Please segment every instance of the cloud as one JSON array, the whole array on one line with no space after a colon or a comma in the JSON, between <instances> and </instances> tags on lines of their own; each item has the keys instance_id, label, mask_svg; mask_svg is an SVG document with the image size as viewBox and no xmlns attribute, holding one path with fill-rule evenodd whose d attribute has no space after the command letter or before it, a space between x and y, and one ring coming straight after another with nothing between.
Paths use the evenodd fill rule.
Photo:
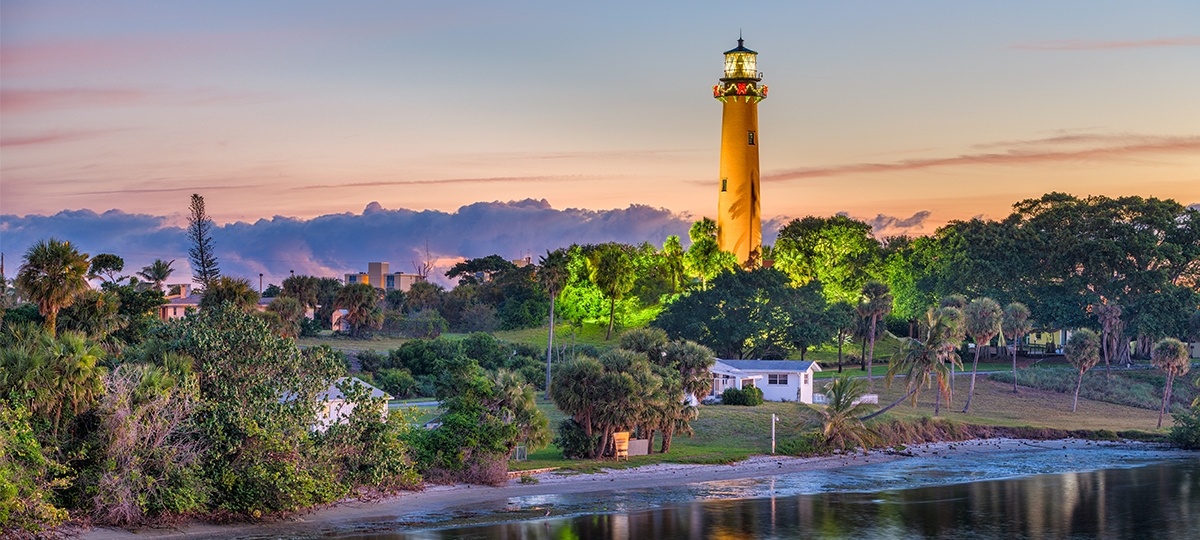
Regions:
<instances>
[{"instance_id":1,"label":"cloud","mask_svg":"<svg viewBox=\"0 0 1200 540\"><path fill-rule=\"evenodd\" d=\"M634 244L646 241L659 245L672 233L685 239L691 218L665 209L639 205L609 210L555 209L545 200L530 199L506 202L477 202L450 212L430 210L388 209L373 201L360 213L327 214L309 220L280 216L256 221L229 223L214 228L213 239L223 274L251 278L264 272L266 281L278 283L291 272L341 278L343 273L363 271L369 261L390 261L392 271L412 271L412 263L423 259L426 242L434 259L444 261L498 254L511 259L530 256L536 259L547 251L568 245L615 241ZM156 216L111 210L99 214L91 210L75 210L49 215L0 215L0 248L15 267L26 249L37 241L51 237L69 240L90 254L108 252L124 256L128 273L159 259L176 259L176 280L187 281L191 275L187 263L188 242L183 228L175 225L179 216ZM434 271L441 275L449 268L443 266Z\"/></svg>"},{"instance_id":2,"label":"cloud","mask_svg":"<svg viewBox=\"0 0 1200 540\"><path fill-rule=\"evenodd\" d=\"M411 185L471 184L476 183L531 183L554 182L570 182L591 180L595 178L579 175L568 175L566 176L533 176L499 177L459 178L447 179L382 181L330 184L322 184L310 185L293 188L299 190L341 189L351 187L369 187Z\"/></svg>"},{"instance_id":3,"label":"cloud","mask_svg":"<svg viewBox=\"0 0 1200 540\"><path fill-rule=\"evenodd\" d=\"M0 138L0 147L9 147L48 144L54 144L91 138L106 135L119 130L85 130L59 131L55 131L21 137L8 137Z\"/></svg>"},{"instance_id":4,"label":"cloud","mask_svg":"<svg viewBox=\"0 0 1200 540\"><path fill-rule=\"evenodd\" d=\"M143 101L149 94L146 90L130 88L72 88L68 89L0 89L0 111L7 113L14 113L52 109L100 106L123 106L130 105Z\"/></svg>"},{"instance_id":5,"label":"cloud","mask_svg":"<svg viewBox=\"0 0 1200 540\"><path fill-rule=\"evenodd\" d=\"M861 220L870 225L876 238L882 238L901 234L918 233L923 231L925 223L933 212L927 210L915 212L911 217L904 218L882 214L877 214L874 218ZM839 212L839 215L851 216L846 212Z\"/></svg>"},{"instance_id":6,"label":"cloud","mask_svg":"<svg viewBox=\"0 0 1200 540\"><path fill-rule=\"evenodd\" d=\"M1020 50L1043 51L1085 51L1144 48L1200 46L1200 36L1185 36L1181 37L1143 40L1055 40L1013 44L1011 48Z\"/></svg>"},{"instance_id":7,"label":"cloud","mask_svg":"<svg viewBox=\"0 0 1200 540\"><path fill-rule=\"evenodd\" d=\"M822 167L794 169L771 172L763 175L762 182L776 182L809 178L829 177L850 174L867 174L919 170L950 166L993 165L1021 165L1058 162L1105 161L1147 154L1191 152L1200 152L1200 137L1152 137L1148 136L1119 143L1078 149L1011 148L1005 152L966 154L947 157L913 159L880 163L854 163ZM1004 143L1009 146L1043 146L1046 139L1016 143ZM1085 142L1082 137L1076 137L1081 142ZM1070 136L1058 138L1063 141Z\"/></svg>"}]
</instances>

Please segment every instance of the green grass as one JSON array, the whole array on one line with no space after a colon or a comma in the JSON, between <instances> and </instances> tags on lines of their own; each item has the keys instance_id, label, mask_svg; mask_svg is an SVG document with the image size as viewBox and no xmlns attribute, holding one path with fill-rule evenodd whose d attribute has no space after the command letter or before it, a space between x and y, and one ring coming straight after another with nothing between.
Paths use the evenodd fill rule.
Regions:
<instances>
[{"instance_id":1,"label":"green grass","mask_svg":"<svg viewBox=\"0 0 1200 540\"><path fill-rule=\"evenodd\" d=\"M298 338L297 343L302 347L324 345L348 353L366 350L386 352L397 348L411 339L380 334L360 339L326 333L320 336ZM604 324L592 322L576 327L566 324L556 324L556 345L569 347L573 344L583 344L601 347L613 347L617 342L622 329L616 328L611 340L604 340L607 328ZM534 328L493 332L494 336L502 341L531 344L543 348L547 345L547 326ZM451 339L463 339L468 334L456 333L446 333L441 336Z\"/></svg>"},{"instance_id":2,"label":"green grass","mask_svg":"<svg viewBox=\"0 0 1200 540\"><path fill-rule=\"evenodd\" d=\"M530 453L528 460L510 463L512 470L525 470L552 467L578 472L596 472L605 468L622 468L658 463L724 464L743 460L752 455L770 453L770 433L772 412L781 418L777 425L777 442L798 437L804 430L816 428L816 414L800 404L769 402L756 407L713 405L701 406L700 418L691 423L695 434L692 438L678 434L673 437L671 451L666 454L657 453L662 441L657 435L652 443L652 454L645 456L633 456L628 461L598 460L565 460L557 447L551 445L544 449ZM540 402L539 407L549 418L552 431L565 416L550 403Z\"/></svg>"}]
</instances>

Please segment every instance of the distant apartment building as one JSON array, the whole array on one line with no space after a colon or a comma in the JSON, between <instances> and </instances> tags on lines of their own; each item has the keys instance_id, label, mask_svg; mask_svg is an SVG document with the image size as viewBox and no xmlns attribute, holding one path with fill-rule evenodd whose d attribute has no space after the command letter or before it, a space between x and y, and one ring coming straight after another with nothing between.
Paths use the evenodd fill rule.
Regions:
<instances>
[{"instance_id":1,"label":"distant apartment building","mask_svg":"<svg viewBox=\"0 0 1200 540\"><path fill-rule=\"evenodd\" d=\"M389 262L370 262L368 266L368 272L350 273L345 274L345 284L368 284L374 287L388 291L397 289L406 292L416 283L425 281L425 277L418 274L410 274L401 272L389 273Z\"/></svg>"}]
</instances>

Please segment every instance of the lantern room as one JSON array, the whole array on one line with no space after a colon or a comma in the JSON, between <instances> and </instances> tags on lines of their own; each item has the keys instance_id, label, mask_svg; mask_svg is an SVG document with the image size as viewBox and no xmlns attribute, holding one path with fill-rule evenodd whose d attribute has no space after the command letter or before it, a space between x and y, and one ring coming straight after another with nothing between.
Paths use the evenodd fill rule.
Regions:
<instances>
[{"instance_id":1,"label":"lantern room","mask_svg":"<svg viewBox=\"0 0 1200 540\"><path fill-rule=\"evenodd\" d=\"M739 37L737 47L725 52L725 67L723 80L730 79L744 79L757 81L761 79L757 71L756 64L756 52L743 46L743 39Z\"/></svg>"}]
</instances>

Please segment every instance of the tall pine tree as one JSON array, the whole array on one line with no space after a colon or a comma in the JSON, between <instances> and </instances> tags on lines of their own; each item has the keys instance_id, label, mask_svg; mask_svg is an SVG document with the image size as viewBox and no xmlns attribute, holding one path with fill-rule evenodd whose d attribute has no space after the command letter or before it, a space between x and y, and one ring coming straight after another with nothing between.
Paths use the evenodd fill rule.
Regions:
<instances>
[{"instance_id":1,"label":"tall pine tree","mask_svg":"<svg viewBox=\"0 0 1200 540\"><path fill-rule=\"evenodd\" d=\"M191 198L189 221L187 235L192 245L189 249L189 257L193 272L193 281L206 288L220 277L220 273L216 256L214 252L212 237L210 233L213 223L206 212L203 198L197 194L193 194Z\"/></svg>"}]
</instances>

